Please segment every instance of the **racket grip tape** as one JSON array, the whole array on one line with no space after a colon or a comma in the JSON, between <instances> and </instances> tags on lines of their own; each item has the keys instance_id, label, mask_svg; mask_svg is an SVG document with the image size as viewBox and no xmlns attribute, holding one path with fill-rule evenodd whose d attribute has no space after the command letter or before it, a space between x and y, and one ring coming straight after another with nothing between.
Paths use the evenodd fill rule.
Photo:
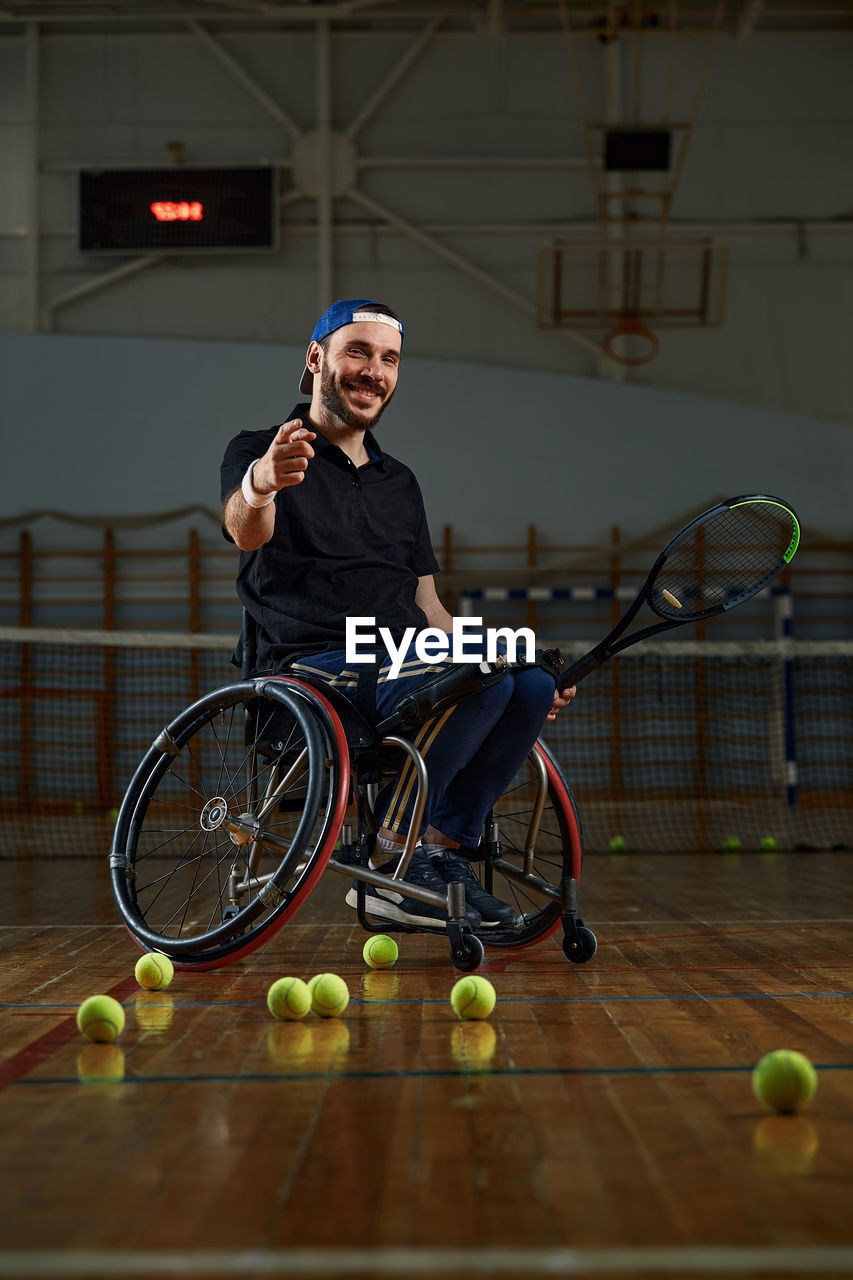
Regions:
<instances>
[{"instance_id":1,"label":"racket grip tape","mask_svg":"<svg viewBox=\"0 0 853 1280\"><path fill-rule=\"evenodd\" d=\"M560 674L557 687L560 692L573 685L578 683L589 674L605 663L610 655L605 649L594 649L564 669Z\"/></svg>"}]
</instances>

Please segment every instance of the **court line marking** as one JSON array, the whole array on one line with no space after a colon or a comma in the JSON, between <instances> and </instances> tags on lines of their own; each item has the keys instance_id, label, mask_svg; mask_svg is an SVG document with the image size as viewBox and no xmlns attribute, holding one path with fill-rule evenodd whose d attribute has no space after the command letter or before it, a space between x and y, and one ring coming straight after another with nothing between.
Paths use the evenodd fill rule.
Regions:
<instances>
[{"instance_id":1,"label":"court line marking","mask_svg":"<svg viewBox=\"0 0 853 1280\"><path fill-rule=\"evenodd\" d=\"M829 992L755 992L704 994L698 993L684 994L678 993L634 996L598 994L583 996L520 996L498 997L496 1004L556 1004L587 1003L688 1001L697 1000L708 1002L720 1000L791 999L850 999L853 995L852 991L833 991ZM423 1005L443 1005L447 1003L446 997L425 997L370 999L351 998L349 1004L363 1006L418 1004ZM173 1008L266 1008L265 1001L177 1001L169 996ZM0 1009L11 1010L19 1009L34 1012L67 1009L77 1009L78 1005L60 1004L6 1003L0 1002Z\"/></svg>"},{"instance_id":2,"label":"court line marking","mask_svg":"<svg viewBox=\"0 0 853 1280\"><path fill-rule=\"evenodd\" d=\"M369 1275L385 1276L470 1274L475 1275L587 1275L617 1272L627 1276L647 1274L774 1273L781 1276L823 1273L848 1274L853 1267L853 1245L805 1246L649 1246L565 1248L445 1248L419 1247L161 1250L0 1250L0 1275L22 1280L69 1280L82 1278L149 1276L214 1277Z\"/></svg>"},{"instance_id":3,"label":"court line marking","mask_svg":"<svg viewBox=\"0 0 853 1280\"><path fill-rule=\"evenodd\" d=\"M75 1008L75 1013L67 1017L58 1025L53 1027L4 1061L0 1062L0 1093L9 1086L20 1082L21 1077L51 1057L61 1048L80 1034L76 1021L76 1006L70 1006ZM116 984L106 993L116 999L121 1003L128 997L132 989L137 986L135 978L128 977Z\"/></svg>"},{"instance_id":4,"label":"court line marking","mask_svg":"<svg viewBox=\"0 0 853 1280\"><path fill-rule=\"evenodd\" d=\"M95 1081L88 1086L76 1076L56 1077L31 1077L15 1081L18 1087L81 1085L87 1087L161 1084L246 1083L280 1083L284 1081L333 1081L443 1079L463 1079L471 1076L549 1078L568 1076L574 1077L647 1076L714 1074L752 1074L755 1063L744 1064L632 1066L620 1067L549 1067L535 1068L495 1067L488 1065L452 1068L320 1071L262 1072L127 1076L107 1081ZM816 1072L853 1071L853 1063L813 1063Z\"/></svg>"}]
</instances>

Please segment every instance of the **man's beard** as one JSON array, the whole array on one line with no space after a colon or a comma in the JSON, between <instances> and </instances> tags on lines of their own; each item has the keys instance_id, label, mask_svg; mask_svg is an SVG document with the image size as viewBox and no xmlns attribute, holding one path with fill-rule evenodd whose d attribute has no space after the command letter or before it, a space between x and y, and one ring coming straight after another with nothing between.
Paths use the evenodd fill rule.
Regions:
<instances>
[{"instance_id":1,"label":"man's beard","mask_svg":"<svg viewBox=\"0 0 853 1280\"><path fill-rule=\"evenodd\" d=\"M370 417L348 406L344 400L333 371L325 363L321 372L320 400L323 408L345 426L353 429L366 430L375 427L393 395L393 391L381 401L377 412ZM354 384L358 385L357 378Z\"/></svg>"}]
</instances>

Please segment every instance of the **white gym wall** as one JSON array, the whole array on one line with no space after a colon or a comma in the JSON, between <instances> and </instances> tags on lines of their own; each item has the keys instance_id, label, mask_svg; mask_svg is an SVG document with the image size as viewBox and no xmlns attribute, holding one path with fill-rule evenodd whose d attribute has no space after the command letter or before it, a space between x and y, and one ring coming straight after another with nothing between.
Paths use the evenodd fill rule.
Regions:
<instances>
[{"instance_id":1,"label":"white gym wall","mask_svg":"<svg viewBox=\"0 0 853 1280\"><path fill-rule=\"evenodd\" d=\"M434 529L446 521L474 541L520 540L529 521L554 540L603 541L614 521L631 533L655 528L727 492L766 487L789 495L808 524L849 538L853 452L849 344L853 250L853 40L848 5L827 4L798 30L780 31L771 5L736 5L716 38L667 232L729 246L726 317L719 330L660 330L661 354L650 364L626 371L595 355L604 334L542 332L534 321L537 249L558 239L596 236L595 206L569 52L556 5L536 5L541 20L524 22L520 4L455 3L442 24L421 4L278 6L214 6L188 1L184 21L154 20L149 5L118 5L112 25L85 16L94 5L69 3L64 21L39 21L39 4L6 5L0 19L0 411L16 460L0 480L4 515L49 507L80 513L156 512L194 504L216 506L220 450L234 430L280 421L293 405L301 355L317 314L333 296L374 296L396 307L409 327L401 388L380 429L385 447L412 463L425 488ZM74 176L77 168L169 166L176 141L188 166L275 163L281 165L281 245L273 254L84 259L75 249ZM645 31L608 43L581 31L571 41L589 118L629 121L657 112L671 53L675 117L688 117L712 36ZM332 129L329 166L316 163L317 122Z\"/></svg>"}]
</instances>

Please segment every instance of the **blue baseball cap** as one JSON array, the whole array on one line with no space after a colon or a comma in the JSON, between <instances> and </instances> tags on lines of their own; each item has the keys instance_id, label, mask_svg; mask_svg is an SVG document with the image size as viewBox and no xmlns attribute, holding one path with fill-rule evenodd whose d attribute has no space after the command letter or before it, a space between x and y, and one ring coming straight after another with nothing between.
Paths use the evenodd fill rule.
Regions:
<instances>
[{"instance_id":1,"label":"blue baseball cap","mask_svg":"<svg viewBox=\"0 0 853 1280\"><path fill-rule=\"evenodd\" d=\"M328 307L316 324L310 340L320 342L332 333L341 328L352 323L362 321L385 323L396 330L401 335L401 347L405 340L405 327L397 318L382 312L363 312L363 307L381 305L369 299L349 299L336 301ZM309 394L313 391L313 375L306 365L299 384L300 393Z\"/></svg>"}]
</instances>

